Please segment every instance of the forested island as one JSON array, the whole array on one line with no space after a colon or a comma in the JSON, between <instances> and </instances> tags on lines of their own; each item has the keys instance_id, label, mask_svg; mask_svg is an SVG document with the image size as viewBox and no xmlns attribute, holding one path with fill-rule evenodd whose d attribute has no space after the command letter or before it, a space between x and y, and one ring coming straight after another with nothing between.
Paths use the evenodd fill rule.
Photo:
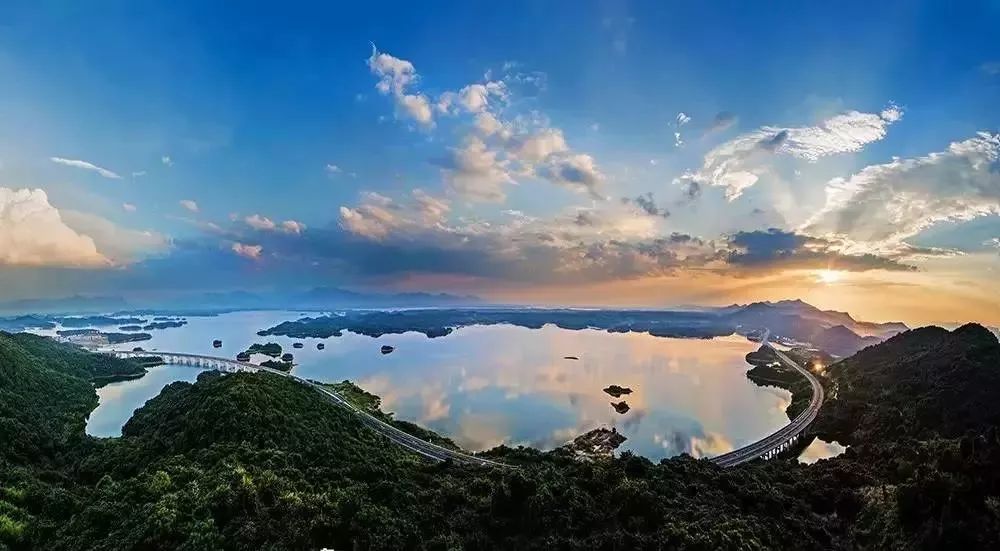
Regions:
<instances>
[{"instance_id":1,"label":"forested island","mask_svg":"<svg viewBox=\"0 0 1000 551\"><path fill-rule=\"evenodd\" d=\"M297 338L325 338L342 336L345 331L375 337L412 331L422 333L431 338L447 336L458 328L474 325L507 324L534 329L550 324L570 330L594 329L616 332L646 332L653 336L685 338L711 338L734 334L753 335L768 329L774 339L800 343L809 343L835 356L847 356L907 329L902 323L873 323L856 320L845 312L821 310L801 301L794 301L766 302L698 310L604 310L499 308L421 309L391 311L373 310L351 310L338 314L287 321L258 332L260 336L276 335Z\"/></svg>"},{"instance_id":2,"label":"forested island","mask_svg":"<svg viewBox=\"0 0 1000 551\"><path fill-rule=\"evenodd\" d=\"M358 418L328 402L321 393L283 377L262 373L203 373L196 383L172 383L135 413L119 438L97 439L84 434L84 422L97 403L94 385L100 378L142 372L137 363L92 354L34 335L0 333L0 507L0 548L20 549L451 549L669 549L822 549L897 548L997 549L1000 545L1000 439L1000 344L985 328L970 324L952 332L933 327L904 332L821 371L828 397L812 433L850 445L843 455L807 466L786 457L727 469L685 456L655 462L624 452L617 457L582 461L572 449L540 450L500 447L483 454L512 467L490 468L426 462L368 429ZM378 398L346 382L336 387L355 404L382 415Z\"/></svg>"}]
</instances>

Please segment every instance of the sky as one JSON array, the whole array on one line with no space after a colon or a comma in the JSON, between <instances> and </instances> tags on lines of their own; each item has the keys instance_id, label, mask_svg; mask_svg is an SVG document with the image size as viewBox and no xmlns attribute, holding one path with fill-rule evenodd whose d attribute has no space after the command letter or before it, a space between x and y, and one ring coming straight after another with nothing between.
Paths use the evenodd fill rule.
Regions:
<instances>
[{"instance_id":1,"label":"sky","mask_svg":"<svg viewBox=\"0 0 1000 551\"><path fill-rule=\"evenodd\" d=\"M1000 1L960 2L775 2L614 2L394 3L319 6L295 2L225 6L202 2L7 2L0 23L0 300L77 295L166 296L217 290L265 290L336 286L359 290L469 293L494 301L556 305L656 307L800 298L821 307L849 311L861 319L938 323L972 320L1000 325L1000 41Z\"/></svg>"}]
</instances>

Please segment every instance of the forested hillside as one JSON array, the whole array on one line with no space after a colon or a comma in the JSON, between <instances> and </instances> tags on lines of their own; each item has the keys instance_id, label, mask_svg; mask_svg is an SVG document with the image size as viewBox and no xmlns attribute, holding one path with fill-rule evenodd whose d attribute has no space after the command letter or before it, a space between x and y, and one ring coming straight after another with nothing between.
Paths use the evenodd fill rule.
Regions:
<instances>
[{"instance_id":1,"label":"forested hillside","mask_svg":"<svg viewBox=\"0 0 1000 551\"><path fill-rule=\"evenodd\" d=\"M262 374L203 374L195 384L173 383L134 415L121 438L97 440L83 434L84 419L96 403L87 360L28 337L0 335L0 530L0 549L504 549L659 549L996 548L1000 543L1000 446L989 424L995 411L985 397L998 396L996 342L987 343L973 326L951 333L934 329L908 332L830 368L826 384L839 392L818 423L828 434L855 441L845 455L810 466L783 459L730 469L685 457L655 463L626 453L619 459L581 462L568 453L499 448L489 454L515 467L503 469L425 463L373 433L315 391L280 377ZM887 429L898 408L910 405L917 413L926 401L955 407L955 415L907 415L910 425L902 434ZM904 372L923 381L913 364L942 372L928 384L900 381ZM955 404L972 392L976 410ZM845 410L861 417L847 424ZM913 361L900 367L891 358Z\"/></svg>"}]
</instances>

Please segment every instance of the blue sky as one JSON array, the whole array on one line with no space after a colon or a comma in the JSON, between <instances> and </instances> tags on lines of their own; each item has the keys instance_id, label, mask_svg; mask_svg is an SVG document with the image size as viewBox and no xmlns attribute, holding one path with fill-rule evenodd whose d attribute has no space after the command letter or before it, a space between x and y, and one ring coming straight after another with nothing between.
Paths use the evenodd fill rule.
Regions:
<instances>
[{"instance_id":1,"label":"blue sky","mask_svg":"<svg viewBox=\"0 0 1000 551\"><path fill-rule=\"evenodd\" d=\"M983 274L997 269L998 203L995 136L1000 126L1000 48L992 35L1000 22L1000 2L778 3L774 4L637 2L468 4L426 3L241 5L239 11L197 2L13 3L0 23L0 187L10 190L6 204L60 213L60 224L40 215L37 232L4 221L11 253L0 259L7 297L243 287L338 285L359 287L451 289L539 302L656 304L805 295L834 306L848 294L861 304L879 283L975 285L983 298L996 289ZM834 296L808 271L845 271ZM828 193L854 175L849 204L832 204ZM927 320L978 298L949 296ZM482 103L470 103L469 86L493 84ZM211 275L179 283L176 278L194 266ZM479 124L487 114L500 130L485 131ZM925 211L902 213L900 205L924 205ZM14 194L18 190L43 190L44 197ZM746 251L747 241L766 248Z\"/></svg>"}]
</instances>

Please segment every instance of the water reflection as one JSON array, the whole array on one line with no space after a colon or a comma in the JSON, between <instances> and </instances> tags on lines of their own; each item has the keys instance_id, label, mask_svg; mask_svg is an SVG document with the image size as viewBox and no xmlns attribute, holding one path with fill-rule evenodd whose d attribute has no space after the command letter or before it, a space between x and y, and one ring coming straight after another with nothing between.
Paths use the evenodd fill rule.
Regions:
<instances>
[{"instance_id":1,"label":"water reflection","mask_svg":"<svg viewBox=\"0 0 1000 551\"><path fill-rule=\"evenodd\" d=\"M142 406L150 399L158 395L162 388L175 381L194 382L201 370L193 367L165 365L149 369L146 375L139 379L108 384L98 389L99 405L91 414L86 426L86 432L91 435L102 437L113 437L120 436L123 425L132 415L134 411Z\"/></svg>"},{"instance_id":2,"label":"water reflection","mask_svg":"<svg viewBox=\"0 0 1000 551\"><path fill-rule=\"evenodd\" d=\"M826 459L838 456L845 452L847 447L835 442L827 442L818 438L815 438L802 452L798 458L799 462L807 464L812 464L822 459Z\"/></svg>"},{"instance_id":3,"label":"water reflection","mask_svg":"<svg viewBox=\"0 0 1000 551\"><path fill-rule=\"evenodd\" d=\"M231 356L255 342L273 341L295 354L297 375L327 381L351 380L383 398L383 409L447 435L467 449L480 450L500 444L522 444L546 449L561 445L581 433L599 426L615 426L630 439L622 447L656 460L684 452L697 456L717 455L753 441L788 423L784 411L790 395L784 390L758 387L746 379L743 356L757 345L736 336L709 340L657 338L644 334L615 334L594 330L571 331L549 326L536 330L504 325L461 328L448 337L433 339L414 333L373 338L353 334L322 340L255 336L255 332L277 322L298 317L294 312L241 312L210 318L190 318L186 327L152 332L154 340L139 344L145 348ZM632 388L634 393L622 397L632 408L624 416L615 413L602 389L612 383ZM170 372L192 381L198 373L192 368L171 368ZM117 385L163 386L148 378ZM117 426L125 422L134 404L113 408L123 415ZM394 353L383 356L379 349L384 343L397 347ZM212 339L223 339L223 349L212 349ZM93 434L108 434L110 429L87 428ZM292 342L306 342L303 349L292 349ZM326 342L326 350L316 350L316 342ZM101 405L118 400L109 395ZM563 356L577 356L580 360L566 360Z\"/></svg>"}]
</instances>

